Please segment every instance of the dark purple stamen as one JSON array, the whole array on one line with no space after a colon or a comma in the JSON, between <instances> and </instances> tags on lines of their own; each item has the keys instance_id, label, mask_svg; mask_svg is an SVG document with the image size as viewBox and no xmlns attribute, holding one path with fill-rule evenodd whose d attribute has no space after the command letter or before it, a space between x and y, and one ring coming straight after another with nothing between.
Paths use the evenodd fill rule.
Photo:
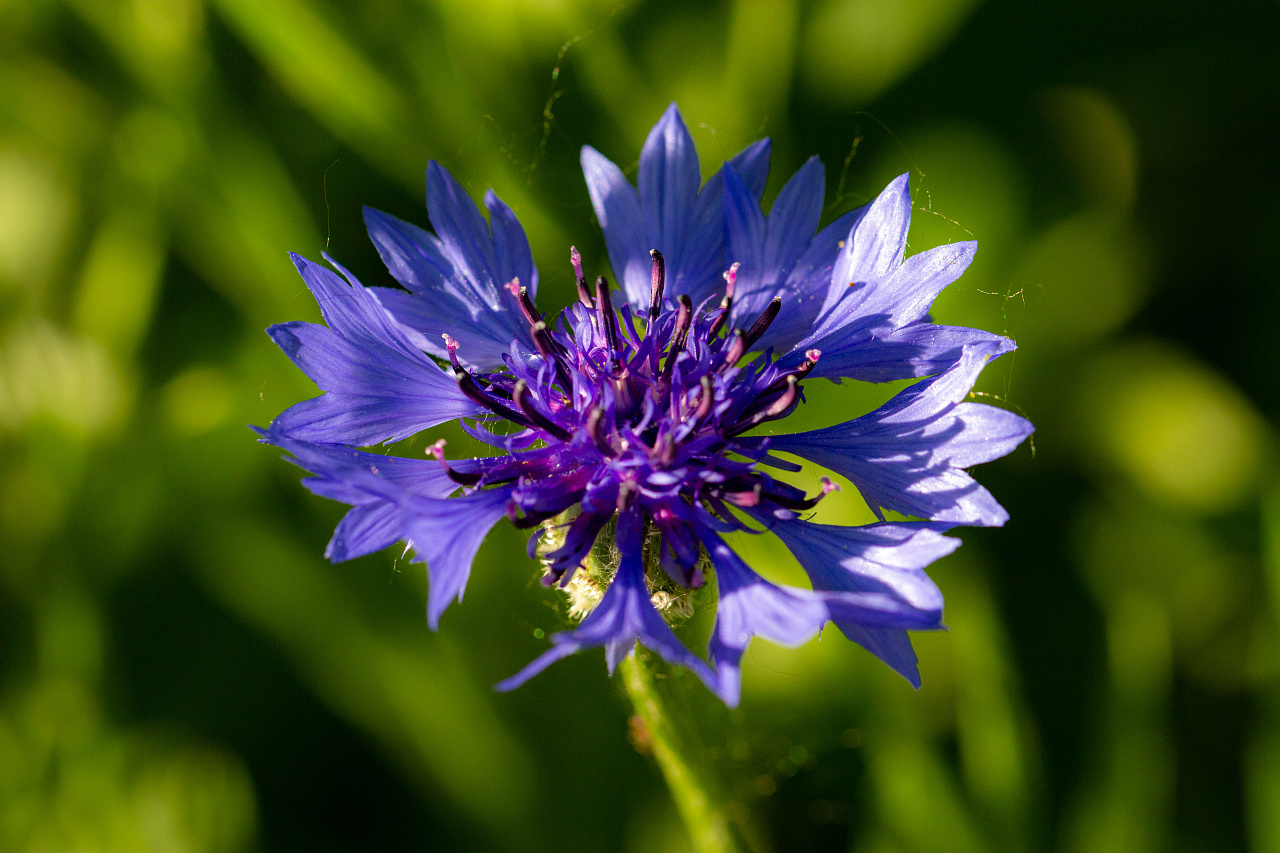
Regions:
<instances>
[{"instance_id":1,"label":"dark purple stamen","mask_svg":"<svg viewBox=\"0 0 1280 853\"><path fill-rule=\"evenodd\" d=\"M570 258L575 274L575 282L580 303L589 309L593 309L594 305L588 290L586 280L583 272L581 255L576 248L571 246L570 253Z\"/></svg>"},{"instance_id":2,"label":"dark purple stamen","mask_svg":"<svg viewBox=\"0 0 1280 853\"><path fill-rule=\"evenodd\" d=\"M777 316L780 310L781 302L781 297L775 297L757 319L746 333L746 345L748 349L760 339Z\"/></svg>"},{"instance_id":3,"label":"dark purple stamen","mask_svg":"<svg viewBox=\"0 0 1280 853\"><path fill-rule=\"evenodd\" d=\"M714 383L710 375L704 375L701 379L701 396L697 408L694 413L695 422L703 422L710 414L715 404Z\"/></svg>"},{"instance_id":4,"label":"dark purple stamen","mask_svg":"<svg viewBox=\"0 0 1280 853\"><path fill-rule=\"evenodd\" d=\"M786 387L777 398L765 408L748 417L744 416L736 425L723 433L727 437L734 437L767 420L775 419L788 411L797 400L798 392L798 380L794 374L790 374L785 377Z\"/></svg>"},{"instance_id":5,"label":"dark purple stamen","mask_svg":"<svg viewBox=\"0 0 1280 853\"><path fill-rule=\"evenodd\" d=\"M811 509L830 493L842 491L840 486L834 483L827 477L822 477L821 482L821 488L820 493L811 498L798 498L783 494L778 494L771 491L766 494L769 500L784 508L799 511Z\"/></svg>"},{"instance_id":6,"label":"dark purple stamen","mask_svg":"<svg viewBox=\"0 0 1280 853\"><path fill-rule=\"evenodd\" d=\"M519 424L531 426L531 422L523 415L510 408L483 391L468 371L460 370L457 374L457 380L460 390L470 399L500 416Z\"/></svg>"},{"instance_id":7,"label":"dark purple stamen","mask_svg":"<svg viewBox=\"0 0 1280 853\"><path fill-rule=\"evenodd\" d=\"M539 320L531 325L531 331L538 352L553 365L561 388L567 392L573 388L565 362L566 354L561 346L557 344L551 336L545 321Z\"/></svg>"},{"instance_id":8,"label":"dark purple stamen","mask_svg":"<svg viewBox=\"0 0 1280 853\"><path fill-rule=\"evenodd\" d=\"M743 332L740 328L733 331L733 340L728 346L726 350L723 362L720 369L722 372L735 367L747 351L748 346Z\"/></svg>"},{"instance_id":9,"label":"dark purple stamen","mask_svg":"<svg viewBox=\"0 0 1280 853\"><path fill-rule=\"evenodd\" d=\"M652 260L651 289L651 301L649 314L650 324L656 321L661 312L663 293L665 285L665 264L663 256L657 249L652 249L650 253Z\"/></svg>"},{"instance_id":10,"label":"dark purple stamen","mask_svg":"<svg viewBox=\"0 0 1280 853\"><path fill-rule=\"evenodd\" d=\"M527 322L531 325L543 320L528 294L527 288L520 285L519 277L513 279L504 286L516 298Z\"/></svg>"},{"instance_id":11,"label":"dark purple stamen","mask_svg":"<svg viewBox=\"0 0 1280 853\"><path fill-rule=\"evenodd\" d=\"M528 387L524 380L518 380L515 386L513 394L513 401L518 409L537 427L563 441L569 441L572 436L570 432L550 419L534 407L528 395Z\"/></svg>"},{"instance_id":12,"label":"dark purple stamen","mask_svg":"<svg viewBox=\"0 0 1280 853\"><path fill-rule=\"evenodd\" d=\"M661 382L669 381L676 363L684 349L692 320L692 304L690 298L683 294L678 299L678 308L672 340L667 359L662 368L660 378Z\"/></svg>"},{"instance_id":13,"label":"dark purple stamen","mask_svg":"<svg viewBox=\"0 0 1280 853\"><path fill-rule=\"evenodd\" d=\"M711 324L708 333L708 338L714 337L724 325L730 315L736 287L736 278L740 264L735 261L724 274L726 282L726 292L720 303L720 313Z\"/></svg>"},{"instance_id":14,"label":"dark purple stamen","mask_svg":"<svg viewBox=\"0 0 1280 853\"><path fill-rule=\"evenodd\" d=\"M604 454L612 456L614 451L601 429L603 418L605 414L605 408L597 406L590 411L584 426L584 430L595 446Z\"/></svg>"},{"instance_id":15,"label":"dark purple stamen","mask_svg":"<svg viewBox=\"0 0 1280 853\"><path fill-rule=\"evenodd\" d=\"M608 348L611 367L616 367L616 352L618 348L618 340L617 319L611 303L608 281L604 276L599 276L596 282L597 313L601 332L605 339Z\"/></svg>"},{"instance_id":16,"label":"dark purple stamen","mask_svg":"<svg viewBox=\"0 0 1280 853\"><path fill-rule=\"evenodd\" d=\"M443 449L447 442L441 438L427 449L428 453L435 457L443 467L448 477L454 482L464 486L473 486L480 482L483 477L479 474L459 472L450 467L444 456Z\"/></svg>"}]
</instances>

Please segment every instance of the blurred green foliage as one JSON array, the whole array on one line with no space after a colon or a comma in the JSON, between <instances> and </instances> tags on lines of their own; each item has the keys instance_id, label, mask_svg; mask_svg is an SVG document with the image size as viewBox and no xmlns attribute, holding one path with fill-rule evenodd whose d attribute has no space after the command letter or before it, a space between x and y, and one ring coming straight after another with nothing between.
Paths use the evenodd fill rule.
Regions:
<instances>
[{"instance_id":1,"label":"blurred green foliage","mask_svg":"<svg viewBox=\"0 0 1280 853\"><path fill-rule=\"evenodd\" d=\"M1030 414L1036 444L980 472L1013 515L1006 530L964 532L965 548L936 566L951 631L918 637L925 687L918 692L836 635L791 651L757 643L747 656L743 708L730 714L678 673L664 687L722 777L733 818L758 851L1280 851L1280 480L1273 464L1278 368L1280 8L1263 0L1226 7L1095 0L1066 5L964 0L739 0L714 3L468 0L0 0L0 848L17 851L680 850L688 844L653 764L628 741L627 710L596 653L564 662L512 696L490 692L566 623L562 604L538 585L518 534L500 528L481 552L467 597L435 636L425 629L423 572L392 553L330 567L320 553L341 508L305 494L295 472L246 432L315 390L261 334L269 323L319 317L284 252L333 253L371 284L388 281L359 221L366 202L425 225L421 179L428 159L442 160L476 196L491 185L518 211L541 267L544 307L570 301L569 242L603 271L604 253L575 160L584 142L633 167L645 132L669 100L679 101L709 169L761 133L776 139L770 194L812 152L827 162L829 216L869 199L895 173L913 172L913 248L975 236L982 246L972 270L936 304L937 318L1013 334L1022 348L987 371L979 393ZM799 421L814 426L875 405L894 389L815 386ZM740 541L762 571L791 580L800 573L779 545ZM866 521L867 509L850 488L821 506L827 520ZM475 444L445 428L460 452Z\"/></svg>"}]
</instances>

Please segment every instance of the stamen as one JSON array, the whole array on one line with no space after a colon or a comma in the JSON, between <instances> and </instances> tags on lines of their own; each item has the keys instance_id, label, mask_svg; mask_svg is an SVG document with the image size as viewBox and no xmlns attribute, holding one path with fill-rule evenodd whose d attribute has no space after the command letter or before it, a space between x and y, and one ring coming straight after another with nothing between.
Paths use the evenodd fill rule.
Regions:
<instances>
[{"instance_id":1,"label":"stamen","mask_svg":"<svg viewBox=\"0 0 1280 853\"><path fill-rule=\"evenodd\" d=\"M569 441L572 437L569 431L552 421L534 407L528 397L528 387L526 382L522 379L517 381L513 393L513 401L518 409L539 428L563 441Z\"/></svg>"},{"instance_id":2,"label":"stamen","mask_svg":"<svg viewBox=\"0 0 1280 853\"><path fill-rule=\"evenodd\" d=\"M559 382L566 393L570 392L573 386L563 359L565 354L562 347L557 344L551 336L545 321L539 320L531 325L531 332L538 352L553 365Z\"/></svg>"},{"instance_id":3,"label":"stamen","mask_svg":"<svg viewBox=\"0 0 1280 853\"><path fill-rule=\"evenodd\" d=\"M673 336L667 359L663 366L660 377L661 382L670 379L676 362L683 351L692 322L692 305L690 297L682 294L678 299L679 303Z\"/></svg>"},{"instance_id":4,"label":"stamen","mask_svg":"<svg viewBox=\"0 0 1280 853\"><path fill-rule=\"evenodd\" d=\"M443 333L442 338L444 339L449 359L453 368L457 371L462 371L456 352L459 348L460 344L447 333Z\"/></svg>"},{"instance_id":5,"label":"stamen","mask_svg":"<svg viewBox=\"0 0 1280 853\"><path fill-rule=\"evenodd\" d=\"M805 379L813 369L821 355L820 350L811 349L805 352L806 359L790 374L778 378L757 395L757 401L764 398L773 393L781 391L785 388L788 377L793 377L798 381Z\"/></svg>"},{"instance_id":6,"label":"stamen","mask_svg":"<svg viewBox=\"0 0 1280 853\"><path fill-rule=\"evenodd\" d=\"M596 405L589 413L584 426L584 430L595 446L603 453L612 456L614 451L601 430L602 420L605 414L605 408Z\"/></svg>"},{"instance_id":7,"label":"stamen","mask_svg":"<svg viewBox=\"0 0 1280 853\"><path fill-rule=\"evenodd\" d=\"M767 420L774 419L786 412L796 401L798 394L798 379L792 374L785 377L786 387L775 401L763 410L756 413L752 416L739 421L734 427L724 433L727 438L734 437Z\"/></svg>"},{"instance_id":8,"label":"stamen","mask_svg":"<svg viewBox=\"0 0 1280 853\"><path fill-rule=\"evenodd\" d=\"M673 460L675 455L675 444L674 435L669 431L662 431L657 438L655 450L659 464L665 466L669 466Z\"/></svg>"},{"instance_id":9,"label":"stamen","mask_svg":"<svg viewBox=\"0 0 1280 853\"><path fill-rule=\"evenodd\" d=\"M651 301L649 313L650 324L656 321L661 312L663 295L665 284L665 264L663 256L657 249L651 249L650 254L652 259L651 290Z\"/></svg>"},{"instance_id":10,"label":"stamen","mask_svg":"<svg viewBox=\"0 0 1280 853\"><path fill-rule=\"evenodd\" d=\"M516 299L527 322L531 325L538 322L542 319L528 294L527 288L521 286L518 277L513 279L504 286Z\"/></svg>"},{"instance_id":11,"label":"stamen","mask_svg":"<svg viewBox=\"0 0 1280 853\"><path fill-rule=\"evenodd\" d=\"M714 383L712 379L709 375L704 375L701 379L701 398L694 414L695 421L700 422L706 419L710 414L714 406L715 401L714 396Z\"/></svg>"},{"instance_id":12,"label":"stamen","mask_svg":"<svg viewBox=\"0 0 1280 853\"><path fill-rule=\"evenodd\" d=\"M444 455L444 448L447 443L444 439L440 439L427 448L428 452L440 462L449 478L456 483L466 486L476 485L483 477L479 474L471 474L459 472L450 467Z\"/></svg>"},{"instance_id":13,"label":"stamen","mask_svg":"<svg viewBox=\"0 0 1280 853\"><path fill-rule=\"evenodd\" d=\"M456 374L459 389L469 398L480 405L505 418L514 422L528 426L532 426L531 422L524 416L502 403L483 391L469 372L459 367Z\"/></svg>"},{"instance_id":14,"label":"stamen","mask_svg":"<svg viewBox=\"0 0 1280 853\"><path fill-rule=\"evenodd\" d=\"M798 381L795 375L791 375L787 378L787 387L779 398L766 409L754 417L757 422L776 417L784 412L797 398Z\"/></svg>"},{"instance_id":15,"label":"stamen","mask_svg":"<svg viewBox=\"0 0 1280 853\"><path fill-rule=\"evenodd\" d=\"M721 372L735 367L745 354L748 347L743 331L740 329L734 329L733 334L734 338L727 348L723 361L720 367Z\"/></svg>"},{"instance_id":16,"label":"stamen","mask_svg":"<svg viewBox=\"0 0 1280 853\"><path fill-rule=\"evenodd\" d=\"M723 275L726 281L726 292L720 303L721 312L714 320L708 331L708 338L714 337L724 325L730 314L734 298L737 274L740 264L735 261Z\"/></svg>"},{"instance_id":17,"label":"stamen","mask_svg":"<svg viewBox=\"0 0 1280 853\"><path fill-rule=\"evenodd\" d=\"M750 491L728 492L723 493L723 498L728 502L736 506L743 507L753 507L758 505L761 501L763 493L763 488L760 483L756 483Z\"/></svg>"},{"instance_id":18,"label":"stamen","mask_svg":"<svg viewBox=\"0 0 1280 853\"><path fill-rule=\"evenodd\" d=\"M770 493L766 495L769 500L781 507L792 510L806 510L811 509L830 493L842 491L841 487L826 477L822 477L821 482L821 488L820 493L811 498L796 498Z\"/></svg>"},{"instance_id":19,"label":"stamen","mask_svg":"<svg viewBox=\"0 0 1280 853\"><path fill-rule=\"evenodd\" d=\"M571 246L570 253L570 260L575 272L575 281L577 289L579 301L589 309L595 308L587 288L585 276L583 272L581 255L575 246Z\"/></svg>"},{"instance_id":20,"label":"stamen","mask_svg":"<svg viewBox=\"0 0 1280 853\"><path fill-rule=\"evenodd\" d=\"M616 351L618 347L618 340L617 319L614 313L610 298L608 280L603 276L599 276L596 283L597 310L602 334L604 335L609 352L611 368L616 366Z\"/></svg>"},{"instance_id":21,"label":"stamen","mask_svg":"<svg viewBox=\"0 0 1280 853\"><path fill-rule=\"evenodd\" d=\"M748 349L760 339L779 313L781 304L781 297L775 297L767 308L761 314L746 333L746 345Z\"/></svg>"}]
</instances>

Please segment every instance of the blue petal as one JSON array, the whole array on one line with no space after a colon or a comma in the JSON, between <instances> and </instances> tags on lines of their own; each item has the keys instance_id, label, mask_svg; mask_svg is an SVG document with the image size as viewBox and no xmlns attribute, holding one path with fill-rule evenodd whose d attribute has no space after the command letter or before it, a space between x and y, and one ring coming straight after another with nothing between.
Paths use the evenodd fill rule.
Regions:
<instances>
[{"instance_id":1,"label":"blue petal","mask_svg":"<svg viewBox=\"0 0 1280 853\"><path fill-rule=\"evenodd\" d=\"M930 527L914 523L886 523L849 527L810 523L793 517L789 519L769 519L770 528L791 550L811 579L814 589L841 592L883 592L897 596L913 607L940 617L943 603L942 593L924 571L924 567L955 550L961 540L945 536Z\"/></svg>"},{"instance_id":2,"label":"blue petal","mask_svg":"<svg viewBox=\"0 0 1280 853\"><path fill-rule=\"evenodd\" d=\"M865 626L852 624L838 625L846 637L860 645L899 673L918 689L922 684L917 661L908 632L902 629Z\"/></svg>"},{"instance_id":3,"label":"blue petal","mask_svg":"<svg viewBox=\"0 0 1280 853\"><path fill-rule=\"evenodd\" d=\"M456 276L452 261L446 257L437 237L418 227L390 215L366 206L363 211L366 229L392 276L410 292L422 294L444 294L456 297L462 294L454 284Z\"/></svg>"},{"instance_id":4,"label":"blue petal","mask_svg":"<svg viewBox=\"0 0 1280 853\"><path fill-rule=\"evenodd\" d=\"M354 506L340 521L325 549L325 557L335 563L378 552L401 540L404 536L404 512L397 504L386 502L375 502Z\"/></svg>"},{"instance_id":5,"label":"blue petal","mask_svg":"<svg viewBox=\"0 0 1280 853\"><path fill-rule=\"evenodd\" d=\"M530 296L537 296L538 274L524 230L511 209L491 189L486 191L484 202L489 212L497 265L497 283L504 284L516 278L527 288Z\"/></svg>"},{"instance_id":6,"label":"blue petal","mask_svg":"<svg viewBox=\"0 0 1280 853\"><path fill-rule=\"evenodd\" d=\"M378 294L389 312L408 329L415 346L442 358L447 355L440 336L447 333L463 343L458 356L465 364L485 370L502 366L502 356L514 338L532 346L527 324L514 300L500 287L515 277L536 292L537 275L523 231L509 209L491 192L485 196L493 222L493 235L474 203L443 168L433 162L428 170L429 211L440 237L382 212L365 208L365 222L370 236L393 277L411 293L378 288Z\"/></svg>"},{"instance_id":7,"label":"blue petal","mask_svg":"<svg viewBox=\"0 0 1280 853\"><path fill-rule=\"evenodd\" d=\"M494 244L489 228L475 203L449 172L433 160L428 164L426 187L428 213L445 255L452 261L456 271L466 278L476 297L495 310L499 308L500 293L497 287L506 282L496 280L499 274Z\"/></svg>"},{"instance_id":8,"label":"blue petal","mask_svg":"<svg viewBox=\"0 0 1280 853\"><path fill-rule=\"evenodd\" d=\"M904 174L889 184L872 203L850 234L833 272L827 307L842 297L850 283L875 282L889 274L902 263L910 221L911 206L908 175Z\"/></svg>"},{"instance_id":9,"label":"blue petal","mask_svg":"<svg viewBox=\"0 0 1280 853\"><path fill-rule=\"evenodd\" d=\"M984 348L992 350L992 358L1016 349L1012 340L978 329L938 325L923 320L896 330L877 328L869 331L843 330L797 345L794 351L779 361L782 367L795 367L802 359L804 350L811 347L819 349L823 355L812 373L813 377L848 378L869 382L882 382L933 375L946 370L956 364L965 350Z\"/></svg>"},{"instance_id":10,"label":"blue petal","mask_svg":"<svg viewBox=\"0 0 1280 853\"><path fill-rule=\"evenodd\" d=\"M768 235L764 255L766 267L784 273L789 271L813 239L822 213L825 185L825 170L819 159L815 156L809 159L781 190L771 209L768 222Z\"/></svg>"},{"instance_id":11,"label":"blue petal","mask_svg":"<svg viewBox=\"0 0 1280 853\"><path fill-rule=\"evenodd\" d=\"M683 261L684 240L701 184L699 160L693 140L674 102L668 108L648 136L641 152L637 185L641 204L647 224L647 234L664 256L675 261L676 270L680 271Z\"/></svg>"},{"instance_id":12,"label":"blue petal","mask_svg":"<svg viewBox=\"0 0 1280 853\"><path fill-rule=\"evenodd\" d=\"M498 488L451 499L415 498L405 504L407 535L415 552L415 562L426 562L429 576L427 616L430 630L437 630L441 614L455 600L461 600L476 553L491 528L505 513L511 489Z\"/></svg>"},{"instance_id":13,"label":"blue petal","mask_svg":"<svg viewBox=\"0 0 1280 853\"><path fill-rule=\"evenodd\" d=\"M391 318L372 293L357 283L350 287L330 271L295 254L294 263L319 302L329 328L307 323L286 323L269 328L270 337L327 393L286 410L274 423L273 430L295 439L340 444L365 445L394 440L452 419L478 414L482 411L459 391L455 381L413 345L401 327Z\"/></svg>"},{"instance_id":14,"label":"blue petal","mask_svg":"<svg viewBox=\"0 0 1280 853\"><path fill-rule=\"evenodd\" d=\"M805 307L790 281L790 274L815 238L814 233L821 215L824 186L824 172L821 162L814 156L790 179L776 199L766 224L757 201L740 177L725 175L725 214L728 249L726 261L741 263L733 313L733 325L747 327L777 296L783 299L780 316L753 348L760 350L791 344L810 326L820 302ZM827 263L834 254L834 246Z\"/></svg>"},{"instance_id":15,"label":"blue petal","mask_svg":"<svg viewBox=\"0 0 1280 853\"><path fill-rule=\"evenodd\" d=\"M669 663L691 669L713 692L718 692L719 685L710 667L682 644L652 604L644 578L641 511L634 506L620 514L617 529L617 543L621 556L620 565L603 598L575 631L558 633L552 637L552 647L515 675L499 683L494 689L505 691L515 689L556 661L587 648L605 646L608 668L611 673L617 663L638 642L657 653Z\"/></svg>"},{"instance_id":16,"label":"blue petal","mask_svg":"<svg viewBox=\"0 0 1280 853\"><path fill-rule=\"evenodd\" d=\"M863 280L850 279L842 299L825 308L811 336L812 340L839 338L863 329L879 328L896 329L924 318L937 295L960 276L970 264L977 247L976 242L967 241L942 246L914 255L883 277ZM841 273L846 251L833 272L833 283Z\"/></svg>"},{"instance_id":17,"label":"blue petal","mask_svg":"<svg viewBox=\"0 0 1280 853\"><path fill-rule=\"evenodd\" d=\"M1030 423L1009 413L997 416L978 404L961 404L986 362L999 350L990 346L967 349L958 364L947 372L915 384L872 413L840 425L796 435L773 436L767 439L770 450L794 453L825 466L853 481L869 505L939 522L1000 527L1009 516L986 490L960 468L1004 456L1034 430Z\"/></svg>"},{"instance_id":18,"label":"blue petal","mask_svg":"<svg viewBox=\"0 0 1280 853\"><path fill-rule=\"evenodd\" d=\"M723 201L725 173L731 169L739 176L758 206L766 184L771 150L771 140L765 139L749 145L728 161L708 180L699 193L686 240L667 291L670 298L686 293L696 306L718 291L723 291L723 273L734 259L726 257Z\"/></svg>"},{"instance_id":19,"label":"blue petal","mask_svg":"<svg viewBox=\"0 0 1280 853\"><path fill-rule=\"evenodd\" d=\"M759 201L762 197L766 186L771 156L771 140L766 138L750 144L728 161L727 165L735 171L749 188L753 196ZM707 188L712 187L713 177L707 184Z\"/></svg>"},{"instance_id":20,"label":"blue petal","mask_svg":"<svg viewBox=\"0 0 1280 853\"><path fill-rule=\"evenodd\" d=\"M650 291L651 261L648 253L650 248L645 218L636 192L618 167L589 145L581 150L581 164L597 219L604 234L611 266L631 305L641 311L648 306Z\"/></svg>"},{"instance_id":21,"label":"blue petal","mask_svg":"<svg viewBox=\"0 0 1280 853\"><path fill-rule=\"evenodd\" d=\"M503 355L511 350L513 341L522 341L523 335L517 334L504 322L495 319L495 311L474 312L467 303L444 296L421 295L388 288L368 288L383 306L404 328L407 336L416 347L442 359L449 358L443 335L448 334L459 343L457 355L462 364L481 370L498 369L504 364Z\"/></svg>"},{"instance_id":22,"label":"blue petal","mask_svg":"<svg viewBox=\"0 0 1280 853\"><path fill-rule=\"evenodd\" d=\"M833 265L839 253L840 245L867 210L866 206L847 212L819 232L793 266L777 293L783 298L782 311L756 347L757 351L772 347L778 352L794 346L794 366L803 360L803 354L812 344L797 345L796 342L811 335L813 325L828 293Z\"/></svg>"},{"instance_id":23,"label":"blue petal","mask_svg":"<svg viewBox=\"0 0 1280 853\"><path fill-rule=\"evenodd\" d=\"M698 305L720 286L726 265L724 252L723 169L716 172L699 191L700 172L692 138L673 103L648 135L641 157L637 190L632 188L619 168L590 146L582 148L581 162L595 212L603 230L613 271L634 310L647 310L650 301L651 249L663 251L667 274L666 298L673 304L678 295L687 295ZM737 171L758 203L766 183L771 145L766 139L748 146L725 165Z\"/></svg>"},{"instance_id":24,"label":"blue petal","mask_svg":"<svg viewBox=\"0 0 1280 853\"><path fill-rule=\"evenodd\" d=\"M325 553L326 557L336 563L379 551L405 537L403 501L413 495L442 498L459 488L447 475L444 468L433 460L388 457L337 445L319 444L292 440L279 433L259 431L263 441L280 447L292 453L291 461L315 476L303 479L303 484L316 495L353 505L337 527Z\"/></svg>"},{"instance_id":25,"label":"blue petal","mask_svg":"<svg viewBox=\"0 0 1280 853\"><path fill-rule=\"evenodd\" d=\"M740 661L752 637L760 636L785 646L798 646L817 634L827 621L835 620L876 627L911 628L936 627L936 620L905 603L898 596L875 592L819 592L773 585L753 571L708 527L698 524L697 531L715 566L719 593L716 621L709 647L710 656L720 681L720 695L730 707L736 707L740 697Z\"/></svg>"},{"instance_id":26,"label":"blue petal","mask_svg":"<svg viewBox=\"0 0 1280 853\"><path fill-rule=\"evenodd\" d=\"M735 292L734 325L743 326L742 315L753 319L768 305L774 294L766 288L767 269L765 259L767 224L758 201L742 179L732 168L727 167L723 170L724 192L724 228L726 236L726 262L740 264Z\"/></svg>"}]
</instances>

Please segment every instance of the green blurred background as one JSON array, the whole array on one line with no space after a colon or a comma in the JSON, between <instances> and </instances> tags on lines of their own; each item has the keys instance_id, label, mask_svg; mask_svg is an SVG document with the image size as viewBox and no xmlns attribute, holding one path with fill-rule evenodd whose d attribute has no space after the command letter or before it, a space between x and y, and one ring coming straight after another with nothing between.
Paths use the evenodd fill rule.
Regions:
<instances>
[{"instance_id":1,"label":"green blurred background","mask_svg":"<svg viewBox=\"0 0 1280 853\"><path fill-rule=\"evenodd\" d=\"M1022 348L989 368L980 388L1036 421L1035 442L978 474L1013 514L1005 530L964 532L965 547L936 566L951 632L918 637L925 686L919 692L835 634L791 652L757 641L747 656L743 707L730 714L680 676L666 687L723 782L730 812L759 851L1238 851L1280 853L1280 474L1273 465L1280 370L1280 7L1272 0L1217 4L1096 0L1062 4L967 0L744 0L721 3L462 0L0 0L0 849L19 851L661 851L688 846L657 769L628 736L628 708L596 651L562 663L511 696L490 692L565 624L562 607L538 585L518 533L500 526L481 552L467 596L433 636L425 627L423 570L390 553L330 567L320 555L342 508L304 493L295 470L246 431L316 391L262 334L270 323L319 315L284 253L330 251L371 285L390 282L362 231L362 203L425 225L423 169L438 158L477 196L492 185L519 213L542 271L544 309L570 301L569 243L602 270L604 254L576 158L588 142L632 171L646 131L670 100L679 101L709 170L759 134L776 140L768 199L812 152L827 164L829 218L872 197L893 174L913 172L912 250L974 236L982 245L972 270L938 301L936 317L1014 335ZM802 423L829 423L884 398L888 390L814 385ZM776 547L740 543L775 578L797 573ZM849 488L821 511L848 522L869 517Z\"/></svg>"}]
</instances>

